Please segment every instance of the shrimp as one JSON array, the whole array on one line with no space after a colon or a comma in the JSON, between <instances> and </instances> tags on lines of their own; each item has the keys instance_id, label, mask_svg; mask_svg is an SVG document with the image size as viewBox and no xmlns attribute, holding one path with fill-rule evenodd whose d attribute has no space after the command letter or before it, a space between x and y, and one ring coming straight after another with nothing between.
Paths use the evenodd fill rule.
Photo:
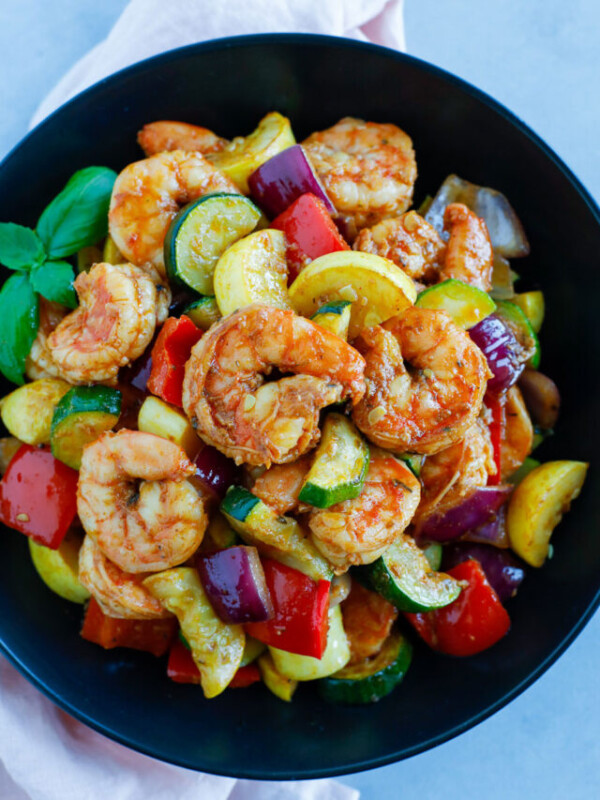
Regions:
<instances>
[{"instance_id":1,"label":"shrimp","mask_svg":"<svg viewBox=\"0 0 600 800\"><path fill-rule=\"evenodd\" d=\"M495 475L497 471L494 459L494 454L488 427L480 416L467 431L461 440L426 459L420 471L420 477L423 487L421 500L414 522L419 526L433 514L442 514L459 504L477 488L487 485L489 475Z\"/></svg>"},{"instance_id":2,"label":"shrimp","mask_svg":"<svg viewBox=\"0 0 600 800\"><path fill-rule=\"evenodd\" d=\"M61 377L60 369L54 360L48 346L48 337L69 312L66 307L46 300L40 295L39 302L39 324L38 331L25 364L25 373L30 380Z\"/></svg>"},{"instance_id":3,"label":"shrimp","mask_svg":"<svg viewBox=\"0 0 600 800\"><path fill-rule=\"evenodd\" d=\"M351 219L357 228L373 225L385 218L401 214L410 206L417 173L415 155L410 137L396 125L373 123L346 116L331 128L310 135L303 143L303 147L337 210Z\"/></svg>"},{"instance_id":4,"label":"shrimp","mask_svg":"<svg viewBox=\"0 0 600 800\"><path fill-rule=\"evenodd\" d=\"M169 121L157 121L145 125L138 133L137 138L138 143L148 157L165 151L182 150L188 152L198 152L204 155L219 152L227 146L228 140L219 137L207 128L181 122Z\"/></svg>"},{"instance_id":5,"label":"shrimp","mask_svg":"<svg viewBox=\"0 0 600 800\"><path fill-rule=\"evenodd\" d=\"M136 574L164 570L183 563L192 555L201 543L208 522L204 506L196 490L186 479L195 473L195 469L180 446L153 434L123 429L116 433L106 432L83 451L77 494L77 509L83 527L107 557L125 572Z\"/></svg>"},{"instance_id":6,"label":"shrimp","mask_svg":"<svg viewBox=\"0 0 600 800\"><path fill-rule=\"evenodd\" d=\"M413 210L401 216L384 220L370 228L364 228L359 234L353 245L354 250L375 254L391 260L415 281L421 281L427 284L439 281L439 274L444 262L446 246L434 227Z\"/></svg>"},{"instance_id":7,"label":"shrimp","mask_svg":"<svg viewBox=\"0 0 600 800\"><path fill-rule=\"evenodd\" d=\"M378 326L364 329L354 344L366 359L365 379L367 387L364 397L353 409L353 418L360 430L377 445L399 452L433 454L460 440L479 415L490 373L484 356L465 331L458 327L446 312L410 306L399 315Z\"/></svg>"},{"instance_id":8,"label":"shrimp","mask_svg":"<svg viewBox=\"0 0 600 800\"><path fill-rule=\"evenodd\" d=\"M112 617L130 619L155 619L171 616L142 584L143 579L148 576L148 572L135 575L126 573L108 559L90 536L86 534L79 553L79 581L94 597L105 614Z\"/></svg>"},{"instance_id":9,"label":"shrimp","mask_svg":"<svg viewBox=\"0 0 600 800\"><path fill-rule=\"evenodd\" d=\"M164 321L168 312L170 293L167 287L158 283L159 279L153 268L141 269L130 264L118 265L101 263L93 266L90 271L81 273L73 283L81 304L63 319L47 339L47 349L60 377L74 384L85 384L116 379L119 368L137 359L144 351L153 337L157 323Z\"/></svg>"},{"instance_id":10,"label":"shrimp","mask_svg":"<svg viewBox=\"0 0 600 800\"><path fill-rule=\"evenodd\" d=\"M392 626L398 615L398 610L380 595L365 588L353 580L349 596L342 603L343 626L349 641L351 656L349 664L356 664L379 653L391 631Z\"/></svg>"},{"instance_id":11,"label":"shrimp","mask_svg":"<svg viewBox=\"0 0 600 800\"><path fill-rule=\"evenodd\" d=\"M373 450L363 490L358 497L334 505L326 509L313 509L309 515L308 523L315 546L328 559L337 574L343 573L352 565L367 564L376 560L408 526L419 504L421 487L418 480L403 462L382 451Z\"/></svg>"},{"instance_id":12,"label":"shrimp","mask_svg":"<svg viewBox=\"0 0 600 800\"><path fill-rule=\"evenodd\" d=\"M318 424L319 410L350 396L357 403L364 391L364 360L352 347L335 335L290 310L256 304L237 311L215 324L194 347L185 368L183 388L183 407L200 437L240 463L263 465L293 461L315 445L320 436ZM264 377L274 369L294 375L265 384Z\"/></svg>"},{"instance_id":13,"label":"shrimp","mask_svg":"<svg viewBox=\"0 0 600 800\"><path fill-rule=\"evenodd\" d=\"M524 460L531 453L533 442L533 426L522 395L516 384L509 389L506 395L505 412L505 422L501 444L500 453L501 473L502 479L509 477L520 467Z\"/></svg>"},{"instance_id":14,"label":"shrimp","mask_svg":"<svg viewBox=\"0 0 600 800\"><path fill-rule=\"evenodd\" d=\"M312 461L312 456L308 454L291 463L272 466L256 479L251 491L274 510L279 515L284 515L292 511L303 512L311 507L299 502L299 495Z\"/></svg>"},{"instance_id":15,"label":"shrimp","mask_svg":"<svg viewBox=\"0 0 600 800\"><path fill-rule=\"evenodd\" d=\"M164 241L169 225L182 206L206 194L215 192L240 193L235 184L200 154L176 150L169 152L163 152L127 166L118 176L113 189L109 212L109 231L119 250L131 263L140 266L150 263L164 276L165 272L163 249Z\"/></svg>"},{"instance_id":16,"label":"shrimp","mask_svg":"<svg viewBox=\"0 0 600 800\"><path fill-rule=\"evenodd\" d=\"M442 279L455 278L488 292L492 287L492 279L493 253L490 238L485 221L462 204L452 203L444 210L444 227L450 234L441 275Z\"/></svg>"}]
</instances>

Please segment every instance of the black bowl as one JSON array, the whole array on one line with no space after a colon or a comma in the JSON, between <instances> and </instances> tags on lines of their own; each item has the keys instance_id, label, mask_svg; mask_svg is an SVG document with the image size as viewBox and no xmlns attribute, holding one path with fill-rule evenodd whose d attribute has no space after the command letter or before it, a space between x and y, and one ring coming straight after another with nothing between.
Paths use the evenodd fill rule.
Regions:
<instances>
[{"instance_id":1,"label":"black bowl","mask_svg":"<svg viewBox=\"0 0 600 800\"><path fill-rule=\"evenodd\" d=\"M544 288L548 319L542 333L543 369L559 383L564 405L556 435L542 446L541 459L564 458L591 461L599 449L597 416L599 333L596 302L597 276L595 260L600 249L600 213L582 186L544 143L504 108L466 83L413 58L378 47L334 38L292 34L242 37L188 47L149 60L105 80L63 107L33 132L8 156L0 169L0 219L34 225L41 210L77 168L97 163L118 169L141 156L134 137L141 125L155 119L179 119L202 124L227 137L251 131L264 113L276 109L290 117L298 139L347 115L400 124L414 139L420 169L415 200L433 192L450 171L505 192L518 212L530 237L532 255L517 265L525 284ZM508 609L514 624L508 636L485 654L456 661L435 655L417 643L414 662L402 687L378 704L367 708L334 708L320 701L312 686L301 687L292 704L283 703L258 686L205 702L198 687L175 685L166 679L164 661L130 651L103 651L78 637L81 609L54 596L33 573L24 536L5 530L0 573L0 630L4 651L25 676L68 712L110 737L150 755L190 768L239 777L279 779L328 776L382 765L425 750L473 726L511 700L542 673L575 638L600 602L599 473L592 467L584 492L554 536L555 558L529 576Z\"/></svg>"}]
</instances>

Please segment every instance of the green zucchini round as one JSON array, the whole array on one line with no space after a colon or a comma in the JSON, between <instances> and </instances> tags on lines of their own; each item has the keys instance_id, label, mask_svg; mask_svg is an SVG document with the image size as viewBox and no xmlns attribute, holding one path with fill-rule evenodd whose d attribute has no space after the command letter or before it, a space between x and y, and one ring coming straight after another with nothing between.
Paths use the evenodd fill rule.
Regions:
<instances>
[{"instance_id":1,"label":"green zucchini round","mask_svg":"<svg viewBox=\"0 0 600 800\"><path fill-rule=\"evenodd\" d=\"M203 296L189 304L183 309L182 313L189 317L200 329L206 331L216 322L221 318L220 312L214 296Z\"/></svg>"},{"instance_id":2,"label":"green zucchini round","mask_svg":"<svg viewBox=\"0 0 600 800\"><path fill-rule=\"evenodd\" d=\"M458 326L467 330L495 311L496 305L491 297L485 292L456 279L449 279L426 289L418 295L415 305L419 307L446 311Z\"/></svg>"},{"instance_id":3,"label":"green zucchini round","mask_svg":"<svg viewBox=\"0 0 600 800\"><path fill-rule=\"evenodd\" d=\"M102 433L113 428L118 421L121 411L121 392L112 388L101 386L77 386L68 391L60 401L55 409L51 425L50 440L52 455L74 469L80 469L83 449L98 438Z\"/></svg>"},{"instance_id":4,"label":"green zucchini round","mask_svg":"<svg viewBox=\"0 0 600 800\"><path fill-rule=\"evenodd\" d=\"M532 353L527 363L532 369L538 369L540 364L541 354L540 343L538 337L533 328L531 323L520 306L515 303L508 301L498 301L496 313L508 326L524 349Z\"/></svg>"}]
</instances>

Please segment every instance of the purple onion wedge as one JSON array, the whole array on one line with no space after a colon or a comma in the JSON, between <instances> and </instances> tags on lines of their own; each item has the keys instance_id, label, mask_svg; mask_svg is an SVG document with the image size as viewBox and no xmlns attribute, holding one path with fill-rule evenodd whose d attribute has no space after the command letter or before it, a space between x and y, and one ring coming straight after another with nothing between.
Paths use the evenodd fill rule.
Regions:
<instances>
[{"instance_id":1,"label":"purple onion wedge","mask_svg":"<svg viewBox=\"0 0 600 800\"><path fill-rule=\"evenodd\" d=\"M336 210L308 159L301 145L293 145L269 159L250 175L248 183L252 197L269 218L274 218L287 209L297 198L306 193L312 193L322 200L331 214L335 214Z\"/></svg>"},{"instance_id":2,"label":"purple onion wedge","mask_svg":"<svg viewBox=\"0 0 600 800\"><path fill-rule=\"evenodd\" d=\"M442 567L445 571L469 559L474 559L480 563L490 584L497 594L502 603L515 595L520 584L524 578L525 572L523 563L511 553L485 544L455 543L444 548Z\"/></svg>"},{"instance_id":3,"label":"purple onion wedge","mask_svg":"<svg viewBox=\"0 0 600 800\"><path fill-rule=\"evenodd\" d=\"M480 526L472 530L467 531L462 537L462 541L489 544L497 548L508 548L510 545L506 528L506 505L503 505L495 512Z\"/></svg>"},{"instance_id":4,"label":"purple onion wedge","mask_svg":"<svg viewBox=\"0 0 600 800\"><path fill-rule=\"evenodd\" d=\"M215 448L207 444L194 459L196 470L195 477L200 480L205 487L219 499L223 498L229 486L236 482L238 474L238 469L234 462Z\"/></svg>"},{"instance_id":5,"label":"purple onion wedge","mask_svg":"<svg viewBox=\"0 0 600 800\"><path fill-rule=\"evenodd\" d=\"M443 514L434 514L426 519L418 528L416 532L418 539L441 542L448 542L459 538L469 531L479 528L490 520L506 501L512 490L513 486L499 485L478 488L459 505L452 508Z\"/></svg>"},{"instance_id":6,"label":"purple onion wedge","mask_svg":"<svg viewBox=\"0 0 600 800\"><path fill-rule=\"evenodd\" d=\"M234 546L209 555L199 556L196 561L198 570L204 589L213 608L221 620L228 623L262 622L271 618L274 612L263 569L256 548L249 546Z\"/></svg>"},{"instance_id":7,"label":"purple onion wedge","mask_svg":"<svg viewBox=\"0 0 600 800\"><path fill-rule=\"evenodd\" d=\"M516 382L523 371L524 365L519 358L520 346L513 333L501 319L493 313L468 330L469 335L474 342L484 353L493 376L488 382L487 390L492 394L497 395L509 388Z\"/></svg>"}]
</instances>

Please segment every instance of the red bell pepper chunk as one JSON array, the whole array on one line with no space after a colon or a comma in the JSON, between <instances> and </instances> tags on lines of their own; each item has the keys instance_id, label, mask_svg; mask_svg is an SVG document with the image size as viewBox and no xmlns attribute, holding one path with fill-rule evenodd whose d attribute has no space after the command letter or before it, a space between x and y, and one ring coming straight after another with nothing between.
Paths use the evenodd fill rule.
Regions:
<instances>
[{"instance_id":1,"label":"red bell pepper chunk","mask_svg":"<svg viewBox=\"0 0 600 800\"><path fill-rule=\"evenodd\" d=\"M467 581L468 585L454 602L443 608L428 612L404 614L427 644L433 649L446 654L456 656L468 656L476 654L490 647L502 638L510 629L510 619L498 596L489 583L479 562L472 559L459 564L447 573L458 580Z\"/></svg>"},{"instance_id":2,"label":"red bell pepper chunk","mask_svg":"<svg viewBox=\"0 0 600 800\"><path fill-rule=\"evenodd\" d=\"M168 317L162 328L152 349L151 356L152 365L147 387L149 391L171 404L182 407L182 389L185 363L189 359L192 348L204 334L189 317L183 315L179 318Z\"/></svg>"},{"instance_id":3,"label":"red bell pepper chunk","mask_svg":"<svg viewBox=\"0 0 600 800\"><path fill-rule=\"evenodd\" d=\"M323 201L311 193L303 194L283 212L272 221L270 227L282 230L285 234L287 245L286 257L290 273L289 277L290 283L308 263L318 257L332 252L350 249L332 219Z\"/></svg>"},{"instance_id":4,"label":"red bell pepper chunk","mask_svg":"<svg viewBox=\"0 0 600 800\"><path fill-rule=\"evenodd\" d=\"M316 582L302 572L273 560L266 559L262 561L267 585L274 606L274 616L266 622L248 623L244 627L248 634L268 645L297 654L321 658L325 649L327 641L329 596L330 582L325 580Z\"/></svg>"},{"instance_id":5,"label":"red bell pepper chunk","mask_svg":"<svg viewBox=\"0 0 600 800\"><path fill-rule=\"evenodd\" d=\"M201 676L189 649L180 640L176 639L170 649L167 671L168 677L175 682L182 683L201 684ZM227 688L243 688L261 680L260 672L255 664L250 664L238 669Z\"/></svg>"},{"instance_id":6,"label":"red bell pepper chunk","mask_svg":"<svg viewBox=\"0 0 600 800\"><path fill-rule=\"evenodd\" d=\"M124 619L113 618L104 614L96 600L92 597L88 604L81 633L82 638L108 649L123 647L149 652L158 657L166 653L179 625L174 617L163 619L146 620Z\"/></svg>"},{"instance_id":7,"label":"red bell pepper chunk","mask_svg":"<svg viewBox=\"0 0 600 800\"><path fill-rule=\"evenodd\" d=\"M53 549L58 548L74 519L77 511L76 493L79 473L53 457L49 447L42 448L23 444L12 459L0 484L0 521L32 538L37 543Z\"/></svg>"},{"instance_id":8,"label":"red bell pepper chunk","mask_svg":"<svg viewBox=\"0 0 600 800\"><path fill-rule=\"evenodd\" d=\"M505 396L499 397L490 396L488 395L485 400L485 404L491 413L491 419L489 425L490 438L493 450L494 461L496 466L496 474L488 476L487 485L498 485L501 481L501 450L502 440L504 436L505 422Z\"/></svg>"}]
</instances>

